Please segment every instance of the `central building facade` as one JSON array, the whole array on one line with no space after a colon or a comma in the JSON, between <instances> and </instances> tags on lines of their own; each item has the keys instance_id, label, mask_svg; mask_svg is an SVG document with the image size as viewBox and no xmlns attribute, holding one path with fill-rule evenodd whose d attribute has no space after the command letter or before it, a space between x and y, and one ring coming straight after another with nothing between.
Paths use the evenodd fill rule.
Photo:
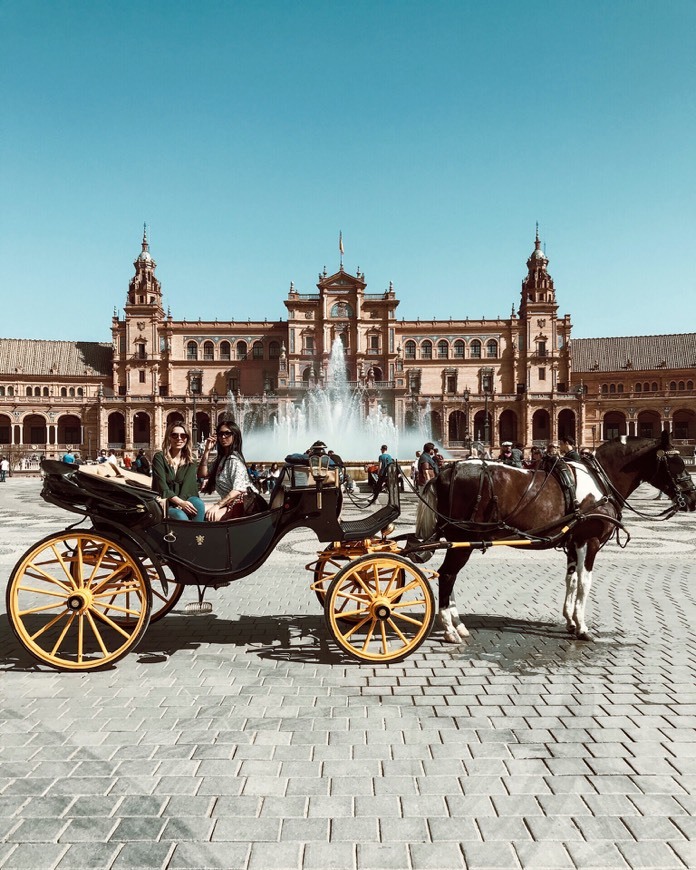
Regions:
<instances>
[{"instance_id":1,"label":"central building facade","mask_svg":"<svg viewBox=\"0 0 696 870\"><path fill-rule=\"evenodd\" d=\"M377 405L403 430L424 428L456 458L476 443L496 448L504 441L543 445L565 433L592 447L614 434L656 435L667 427L687 445L696 438L693 368L696 363L695 335L571 340L571 316L559 315L554 283L537 233L519 292L519 300L507 318L472 319L464 315L449 320L399 318L396 288L372 294L362 271L321 272L313 292L300 292L292 283L285 300L286 316L277 320L243 321L222 318L211 321L175 320L167 308L145 233L121 314L114 309L111 344L0 339L0 447L57 455L69 445L90 457L103 447L126 453L158 449L168 422L183 420L201 441L226 407L244 407L246 422L264 428L296 406L311 389L326 383L330 356L337 341L343 346L347 381L358 392L366 416Z\"/></svg>"}]
</instances>

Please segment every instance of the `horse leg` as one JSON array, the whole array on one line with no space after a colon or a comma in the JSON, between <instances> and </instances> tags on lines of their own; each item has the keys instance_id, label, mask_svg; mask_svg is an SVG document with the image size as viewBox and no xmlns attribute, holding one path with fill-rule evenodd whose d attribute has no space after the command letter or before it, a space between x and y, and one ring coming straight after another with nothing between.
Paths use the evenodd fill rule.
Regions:
<instances>
[{"instance_id":1,"label":"horse leg","mask_svg":"<svg viewBox=\"0 0 696 870\"><path fill-rule=\"evenodd\" d=\"M600 545L598 539L591 539L586 545L579 549L578 555L584 557L578 560L578 589L573 616L578 639L588 641L592 639L585 621L585 609L591 588L593 576L593 564Z\"/></svg>"},{"instance_id":2,"label":"horse leg","mask_svg":"<svg viewBox=\"0 0 696 870\"><path fill-rule=\"evenodd\" d=\"M437 617L437 625L443 629L445 642L452 643L457 643L462 639L468 637L469 633L459 615L452 593L458 573L468 561L471 555L471 549L462 548L449 550L439 572L439 611Z\"/></svg>"},{"instance_id":3,"label":"horse leg","mask_svg":"<svg viewBox=\"0 0 696 870\"><path fill-rule=\"evenodd\" d=\"M585 547L581 548L570 542L567 552L566 593L563 609L563 615L566 620L566 625L567 631L571 634L575 634L577 625L573 616L576 604L578 583L578 561L583 559L584 553L578 552L582 549L584 552Z\"/></svg>"}]
</instances>

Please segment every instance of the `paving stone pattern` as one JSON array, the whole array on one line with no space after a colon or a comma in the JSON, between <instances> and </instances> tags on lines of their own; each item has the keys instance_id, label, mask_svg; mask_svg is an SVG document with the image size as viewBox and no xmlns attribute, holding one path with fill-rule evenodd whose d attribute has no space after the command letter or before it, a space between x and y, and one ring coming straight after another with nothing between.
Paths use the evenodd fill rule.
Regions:
<instances>
[{"instance_id":1,"label":"paving stone pattern","mask_svg":"<svg viewBox=\"0 0 696 870\"><path fill-rule=\"evenodd\" d=\"M663 522L627 518L633 538L625 551L612 542L599 556L588 617L596 641L579 643L566 636L561 618L563 553L525 553L499 549L474 557L458 583L458 601L472 634L470 641L451 648L435 633L409 660L388 666L363 665L343 657L330 638L304 568L319 546L305 530L289 535L259 572L211 595L214 614L192 618L181 607L150 628L138 648L109 671L83 674L59 673L38 665L17 647L4 611L0 615L0 868L219 868L247 870L485 870L489 868L687 868L696 866L696 693L694 515ZM5 581L22 552L45 534L63 529L76 518L40 501L38 479L11 479L0 487L0 576ZM665 506L646 485L638 494L636 505L654 513ZM413 529L414 498L407 494L400 526Z\"/></svg>"}]
</instances>

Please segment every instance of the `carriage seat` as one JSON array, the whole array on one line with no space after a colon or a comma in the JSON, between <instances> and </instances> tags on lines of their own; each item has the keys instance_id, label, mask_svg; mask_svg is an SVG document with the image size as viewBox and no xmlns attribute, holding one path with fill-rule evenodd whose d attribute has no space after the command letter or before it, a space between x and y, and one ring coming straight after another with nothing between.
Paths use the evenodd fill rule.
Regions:
<instances>
[{"instance_id":1,"label":"carriage seat","mask_svg":"<svg viewBox=\"0 0 696 870\"><path fill-rule=\"evenodd\" d=\"M128 485L151 490L151 478L140 473L117 467L112 462L105 462L93 465L82 465L77 469L80 474L84 474L108 480L114 484Z\"/></svg>"}]
</instances>

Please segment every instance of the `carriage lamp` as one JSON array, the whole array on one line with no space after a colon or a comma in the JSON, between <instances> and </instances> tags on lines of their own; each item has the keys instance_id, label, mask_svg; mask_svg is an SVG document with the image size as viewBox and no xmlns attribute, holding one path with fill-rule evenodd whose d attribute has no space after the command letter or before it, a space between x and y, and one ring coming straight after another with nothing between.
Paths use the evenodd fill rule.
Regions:
<instances>
[{"instance_id":1,"label":"carriage lamp","mask_svg":"<svg viewBox=\"0 0 696 870\"><path fill-rule=\"evenodd\" d=\"M324 481L328 474L330 458L327 453L320 449L314 449L309 456L310 467L312 474L315 479L317 499L317 510L322 511L322 496L321 491Z\"/></svg>"}]
</instances>

